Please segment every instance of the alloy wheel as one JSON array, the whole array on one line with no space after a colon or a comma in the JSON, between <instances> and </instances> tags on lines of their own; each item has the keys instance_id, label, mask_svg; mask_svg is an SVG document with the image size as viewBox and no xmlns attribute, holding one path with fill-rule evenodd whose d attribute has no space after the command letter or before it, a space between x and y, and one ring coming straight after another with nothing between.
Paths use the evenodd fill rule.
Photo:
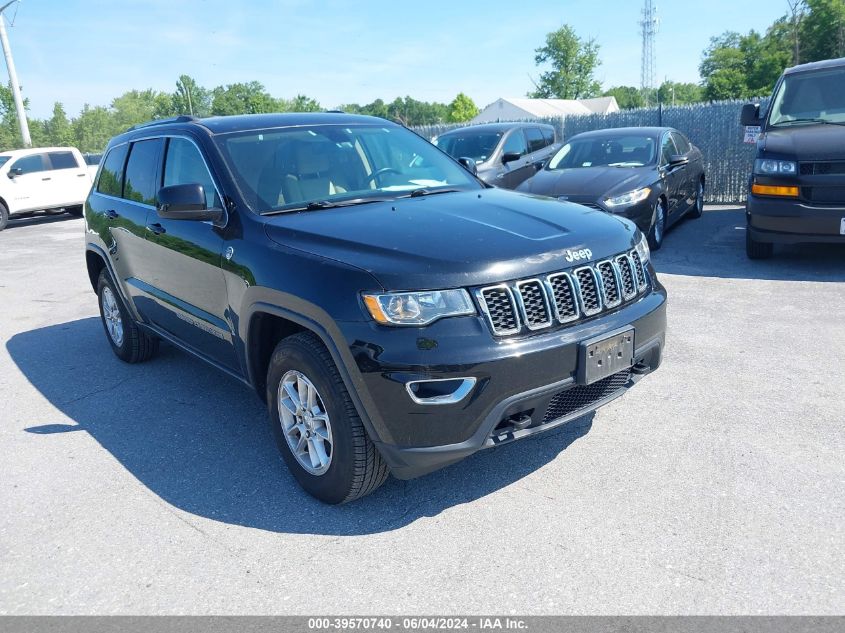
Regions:
<instances>
[{"instance_id":1,"label":"alloy wheel","mask_svg":"<svg viewBox=\"0 0 845 633\"><path fill-rule=\"evenodd\" d=\"M124 329L119 306L112 290L107 286L102 289L102 306L103 316L108 333L115 346L121 347L124 340Z\"/></svg>"},{"instance_id":2,"label":"alloy wheel","mask_svg":"<svg viewBox=\"0 0 845 633\"><path fill-rule=\"evenodd\" d=\"M323 399L312 382L302 372L291 370L284 374L279 384L277 396L280 422L284 436L291 451L301 466L308 472L314 475L322 475L330 468L333 452L331 424Z\"/></svg>"}]
</instances>

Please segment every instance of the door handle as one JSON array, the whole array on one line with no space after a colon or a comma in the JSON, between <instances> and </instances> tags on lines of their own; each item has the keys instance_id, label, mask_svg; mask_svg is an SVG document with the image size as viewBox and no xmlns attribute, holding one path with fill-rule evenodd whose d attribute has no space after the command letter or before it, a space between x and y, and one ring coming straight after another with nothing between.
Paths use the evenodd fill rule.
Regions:
<instances>
[{"instance_id":1,"label":"door handle","mask_svg":"<svg viewBox=\"0 0 845 633\"><path fill-rule=\"evenodd\" d=\"M104 214L105 215L107 219L113 220L119 217L119 215L115 210L111 209L107 210Z\"/></svg>"},{"instance_id":2,"label":"door handle","mask_svg":"<svg viewBox=\"0 0 845 633\"><path fill-rule=\"evenodd\" d=\"M154 223L156 224L151 224L146 227L149 231L156 235L160 235L166 233L166 229L159 223Z\"/></svg>"},{"instance_id":3,"label":"door handle","mask_svg":"<svg viewBox=\"0 0 845 633\"><path fill-rule=\"evenodd\" d=\"M77 177L84 177L87 175L84 173L81 173L77 174Z\"/></svg>"},{"instance_id":4,"label":"door handle","mask_svg":"<svg viewBox=\"0 0 845 633\"><path fill-rule=\"evenodd\" d=\"M47 181L51 180L51 177L44 177L43 176L42 181Z\"/></svg>"}]
</instances>

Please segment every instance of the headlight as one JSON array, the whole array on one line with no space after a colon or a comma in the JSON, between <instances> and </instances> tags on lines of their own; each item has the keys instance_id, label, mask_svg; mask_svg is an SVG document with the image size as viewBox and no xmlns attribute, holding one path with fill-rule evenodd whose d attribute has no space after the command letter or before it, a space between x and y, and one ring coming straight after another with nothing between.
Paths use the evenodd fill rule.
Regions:
<instances>
[{"instance_id":1,"label":"headlight","mask_svg":"<svg viewBox=\"0 0 845 633\"><path fill-rule=\"evenodd\" d=\"M647 199L651 192L650 187L644 187L619 196L607 198L604 200L604 204L611 208L623 206L628 206L642 201Z\"/></svg>"},{"instance_id":2,"label":"headlight","mask_svg":"<svg viewBox=\"0 0 845 633\"><path fill-rule=\"evenodd\" d=\"M648 245L646 236L641 233L641 237L635 248L644 266L650 259L650 250Z\"/></svg>"},{"instance_id":3,"label":"headlight","mask_svg":"<svg viewBox=\"0 0 845 633\"><path fill-rule=\"evenodd\" d=\"M797 163L794 161L787 161L768 159L756 159L754 166L754 173L768 175L797 175Z\"/></svg>"},{"instance_id":4,"label":"headlight","mask_svg":"<svg viewBox=\"0 0 845 633\"><path fill-rule=\"evenodd\" d=\"M378 323L398 325L425 325L444 317L468 315L477 313L468 294L464 289L453 289L453 290L375 294L363 294L364 302L370 314Z\"/></svg>"}]
</instances>

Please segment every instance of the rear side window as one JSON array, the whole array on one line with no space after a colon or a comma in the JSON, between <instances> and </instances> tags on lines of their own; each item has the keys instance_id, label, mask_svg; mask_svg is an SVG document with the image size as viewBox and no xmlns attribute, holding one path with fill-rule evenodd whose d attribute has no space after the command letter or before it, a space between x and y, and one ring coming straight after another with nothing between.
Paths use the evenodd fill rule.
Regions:
<instances>
[{"instance_id":1,"label":"rear side window","mask_svg":"<svg viewBox=\"0 0 845 633\"><path fill-rule=\"evenodd\" d=\"M542 149L545 145L543 134L539 128L527 128L524 130L527 139L528 147L528 152L531 153Z\"/></svg>"},{"instance_id":2,"label":"rear side window","mask_svg":"<svg viewBox=\"0 0 845 633\"><path fill-rule=\"evenodd\" d=\"M65 169L75 169L80 167L75 157L72 152L51 152L47 154L54 170Z\"/></svg>"},{"instance_id":3,"label":"rear side window","mask_svg":"<svg viewBox=\"0 0 845 633\"><path fill-rule=\"evenodd\" d=\"M129 145L125 144L116 147L109 151L101 169L97 185L97 192L104 194L119 197L122 195L122 184L123 172L128 146Z\"/></svg>"},{"instance_id":4,"label":"rear side window","mask_svg":"<svg viewBox=\"0 0 845 633\"><path fill-rule=\"evenodd\" d=\"M168 143L164 172L164 186L168 186L180 184L201 184L204 189L208 208L220 208L222 205L217 195L214 183L198 149L193 143L183 138L171 138Z\"/></svg>"},{"instance_id":5,"label":"rear side window","mask_svg":"<svg viewBox=\"0 0 845 633\"><path fill-rule=\"evenodd\" d=\"M22 175L26 174L43 171L47 169L44 165L42 154L36 154L34 155L24 156L15 161L10 167L10 169L21 169Z\"/></svg>"},{"instance_id":6,"label":"rear side window","mask_svg":"<svg viewBox=\"0 0 845 633\"><path fill-rule=\"evenodd\" d=\"M522 130L518 129L512 131L506 140L503 147L503 153L516 153L520 155L523 155L527 153L527 148L524 136Z\"/></svg>"},{"instance_id":7,"label":"rear side window","mask_svg":"<svg viewBox=\"0 0 845 633\"><path fill-rule=\"evenodd\" d=\"M157 190L156 179L162 139L152 139L133 143L126 166L123 198L150 205L155 205Z\"/></svg>"}]
</instances>

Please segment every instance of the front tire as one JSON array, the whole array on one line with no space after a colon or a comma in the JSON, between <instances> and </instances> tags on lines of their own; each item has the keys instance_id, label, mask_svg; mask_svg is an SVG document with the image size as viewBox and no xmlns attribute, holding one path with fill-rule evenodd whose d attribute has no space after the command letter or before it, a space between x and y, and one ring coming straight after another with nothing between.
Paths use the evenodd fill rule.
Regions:
<instances>
[{"instance_id":1,"label":"front tire","mask_svg":"<svg viewBox=\"0 0 845 633\"><path fill-rule=\"evenodd\" d=\"M101 319L107 339L115 355L125 362L133 364L143 362L151 358L157 353L160 341L140 329L134 321L123 303L108 272L104 268L100 275L98 283L98 294Z\"/></svg>"},{"instance_id":2,"label":"front tire","mask_svg":"<svg viewBox=\"0 0 845 633\"><path fill-rule=\"evenodd\" d=\"M754 240L748 228L746 228L746 253L749 259L755 260L772 258L773 253L773 244Z\"/></svg>"},{"instance_id":3,"label":"front tire","mask_svg":"<svg viewBox=\"0 0 845 633\"><path fill-rule=\"evenodd\" d=\"M0 202L0 231L4 230L7 227L9 219L9 213L7 208Z\"/></svg>"},{"instance_id":4,"label":"front tire","mask_svg":"<svg viewBox=\"0 0 845 633\"><path fill-rule=\"evenodd\" d=\"M655 204L652 225L648 234L648 243L651 250L656 251L660 249L662 245L666 228L666 213L665 206L662 199L658 199Z\"/></svg>"},{"instance_id":5,"label":"front tire","mask_svg":"<svg viewBox=\"0 0 845 633\"><path fill-rule=\"evenodd\" d=\"M269 409L271 429L279 450L289 470L303 489L316 498L328 504L346 503L367 495L383 484L389 473L388 467L368 435L330 354L320 340L309 331L284 338L276 347L269 364L267 380L267 400Z\"/></svg>"}]
</instances>

